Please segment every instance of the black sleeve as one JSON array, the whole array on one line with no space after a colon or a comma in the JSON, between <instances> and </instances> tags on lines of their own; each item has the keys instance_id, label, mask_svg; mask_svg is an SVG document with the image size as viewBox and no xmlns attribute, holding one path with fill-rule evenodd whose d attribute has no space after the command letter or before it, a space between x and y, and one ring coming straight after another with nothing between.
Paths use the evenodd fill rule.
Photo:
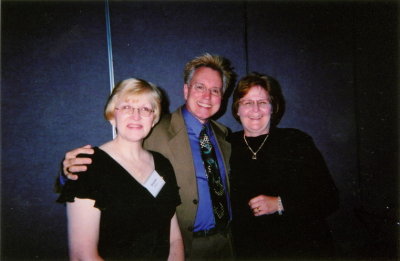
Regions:
<instances>
[{"instance_id":1,"label":"black sleeve","mask_svg":"<svg viewBox=\"0 0 400 261\"><path fill-rule=\"evenodd\" d=\"M56 193L61 193L63 185L60 179L62 178L63 172L63 159L60 164L59 172L57 174L54 185L53 191Z\"/></svg>"},{"instance_id":2,"label":"black sleeve","mask_svg":"<svg viewBox=\"0 0 400 261\"><path fill-rule=\"evenodd\" d=\"M339 198L338 191L329 171L325 161L322 155L315 145L311 137L304 133L298 132L290 141L291 155L294 159L289 169L291 177L290 186L286 187L285 192L281 196L285 212L294 214L298 216L316 216L325 217L332 213L338 208L339 202Z\"/></svg>"},{"instance_id":3,"label":"black sleeve","mask_svg":"<svg viewBox=\"0 0 400 261\"><path fill-rule=\"evenodd\" d=\"M96 199L96 195L98 191L96 181L99 177L99 174L97 170L97 165L96 153L92 155L80 154L76 157L87 157L92 159L92 164L88 165L87 170L78 174L79 178L76 180L68 180L63 186L59 180L59 176L57 179L58 185L60 191L60 195L57 201L59 203L74 202L75 197L80 198Z\"/></svg>"}]
</instances>

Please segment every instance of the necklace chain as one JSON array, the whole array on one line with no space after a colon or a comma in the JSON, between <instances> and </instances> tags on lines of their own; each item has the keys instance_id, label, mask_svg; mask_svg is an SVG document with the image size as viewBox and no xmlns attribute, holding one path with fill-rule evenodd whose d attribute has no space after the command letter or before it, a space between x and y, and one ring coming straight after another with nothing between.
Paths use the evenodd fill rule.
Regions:
<instances>
[{"instance_id":1,"label":"necklace chain","mask_svg":"<svg viewBox=\"0 0 400 261\"><path fill-rule=\"evenodd\" d=\"M257 150L257 151L254 152L252 148L249 145L246 139L245 135L244 133L243 137L246 144L248 148L251 152L253 154L252 158L253 160L257 160L257 154L263 146L267 139L268 139L269 135L268 133L260 146Z\"/></svg>"}]
</instances>

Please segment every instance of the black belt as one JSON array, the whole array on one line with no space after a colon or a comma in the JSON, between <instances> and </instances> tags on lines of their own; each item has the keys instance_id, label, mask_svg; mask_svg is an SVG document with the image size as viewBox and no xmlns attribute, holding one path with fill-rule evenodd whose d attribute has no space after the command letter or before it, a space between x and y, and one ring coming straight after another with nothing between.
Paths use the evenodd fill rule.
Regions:
<instances>
[{"instance_id":1,"label":"black belt","mask_svg":"<svg viewBox=\"0 0 400 261\"><path fill-rule=\"evenodd\" d=\"M194 238L205 237L212 236L217 234L221 234L225 236L226 236L228 231L228 227L226 228L215 228L215 227L208 230L204 230L193 232L193 236Z\"/></svg>"}]
</instances>

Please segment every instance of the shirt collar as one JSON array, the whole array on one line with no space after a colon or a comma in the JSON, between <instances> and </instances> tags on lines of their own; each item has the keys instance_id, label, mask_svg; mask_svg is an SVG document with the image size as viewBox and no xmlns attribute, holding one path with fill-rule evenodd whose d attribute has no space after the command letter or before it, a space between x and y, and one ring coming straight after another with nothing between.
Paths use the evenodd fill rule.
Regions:
<instances>
[{"instance_id":1,"label":"shirt collar","mask_svg":"<svg viewBox=\"0 0 400 261\"><path fill-rule=\"evenodd\" d=\"M186 126L186 128L191 130L198 138L200 134L200 133L202 129L203 125L196 117L194 117L192 113L187 110L186 106L183 106L182 109L182 113ZM209 127L210 125L208 120L204 125L207 127L207 131L209 134Z\"/></svg>"}]
</instances>

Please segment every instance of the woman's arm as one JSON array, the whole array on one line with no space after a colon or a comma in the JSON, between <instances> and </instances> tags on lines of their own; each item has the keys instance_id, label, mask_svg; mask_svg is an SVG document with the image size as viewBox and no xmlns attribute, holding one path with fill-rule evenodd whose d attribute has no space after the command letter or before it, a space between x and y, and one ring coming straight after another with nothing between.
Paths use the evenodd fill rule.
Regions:
<instances>
[{"instance_id":1,"label":"woman's arm","mask_svg":"<svg viewBox=\"0 0 400 261\"><path fill-rule=\"evenodd\" d=\"M104 260L99 256L97 247L99 235L100 215L101 215L100 210L94 207L95 201L90 199L83 199L75 198L75 202L68 202L67 205L68 229L70 261L78 261L89 260L91 261Z\"/></svg>"},{"instance_id":2,"label":"woman's arm","mask_svg":"<svg viewBox=\"0 0 400 261\"><path fill-rule=\"evenodd\" d=\"M177 218L175 213L172 219L171 218L170 238L170 248L168 260L169 261L184 260L184 248L183 241L178 223Z\"/></svg>"},{"instance_id":3,"label":"woman's arm","mask_svg":"<svg viewBox=\"0 0 400 261\"><path fill-rule=\"evenodd\" d=\"M298 217L313 218L324 218L331 214L338 208L339 200L338 192L322 154L316 146L311 136L301 132L297 132L285 141L285 148L290 155L287 163L282 166L282 170L286 169L288 174L283 182L282 191L279 191L285 210L285 215L297 215Z\"/></svg>"}]
</instances>

